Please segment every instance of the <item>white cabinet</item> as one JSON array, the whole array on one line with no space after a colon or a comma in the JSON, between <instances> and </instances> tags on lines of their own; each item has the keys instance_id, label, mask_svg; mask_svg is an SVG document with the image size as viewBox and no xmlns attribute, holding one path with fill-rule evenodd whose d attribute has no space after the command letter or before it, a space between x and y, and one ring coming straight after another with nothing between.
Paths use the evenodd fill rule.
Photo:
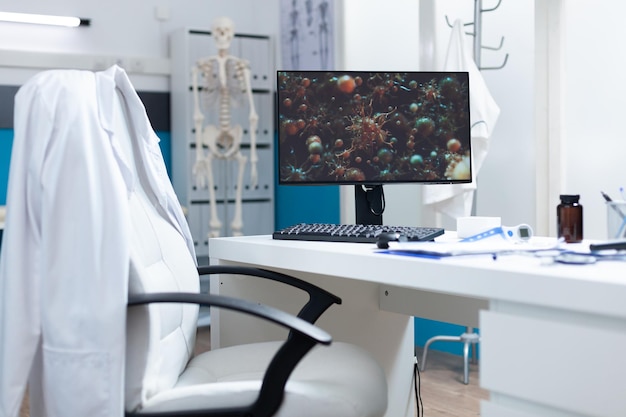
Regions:
<instances>
[{"instance_id":1,"label":"white cabinet","mask_svg":"<svg viewBox=\"0 0 626 417\"><path fill-rule=\"evenodd\" d=\"M172 159L172 181L182 204L188 208L188 219L199 259L208 256L209 194L207 187L196 187L191 171L195 160L195 145L191 69L198 59L211 56L217 53L210 31L183 28L173 32L170 37L171 71ZM272 56L273 50L269 36L236 34L229 53L250 62L253 97L259 120L257 129L258 185L253 188L250 183L250 163L246 165L243 186L243 235L268 234L274 231L274 163L273 90L274 69ZM237 161L214 160L215 189L217 201L217 211L222 225L221 236L231 236L230 224L232 220L237 182ZM243 127L242 153L247 156L250 152L249 105L231 109L233 124L239 124ZM205 123L217 125L217 108L214 114L205 114Z\"/></svg>"},{"instance_id":2,"label":"white cabinet","mask_svg":"<svg viewBox=\"0 0 626 417\"><path fill-rule=\"evenodd\" d=\"M540 416L552 417L573 416L622 417L626 415L626 386L623 373L626 368L626 358L623 352L626 341L626 321L608 316L586 314L563 310L537 307L500 301L492 303L492 310L480 312L481 338L481 354L480 377L481 387L491 391L491 404L483 404L481 415L491 417L509 416L513 417ZM510 412L504 413L503 408L510 408ZM580 297L588 296L581 292Z\"/></svg>"}]
</instances>

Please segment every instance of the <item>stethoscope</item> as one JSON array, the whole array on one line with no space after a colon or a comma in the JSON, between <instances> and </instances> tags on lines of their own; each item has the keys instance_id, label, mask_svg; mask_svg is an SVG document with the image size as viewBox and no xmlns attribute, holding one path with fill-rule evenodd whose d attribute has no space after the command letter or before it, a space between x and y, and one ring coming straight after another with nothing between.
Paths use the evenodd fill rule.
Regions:
<instances>
[{"instance_id":1,"label":"stethoscope","mask_svg":"<svg viewBox=\"0 0 626 417\"><path fill-rule=\"evenodd\" d=\"M576 265L594 264L599 261L626 261L626 252L622 251L612 251L604 253L598 252L582 253L569 251L565 249L561 249L559 253L545 253L537 252L535 256L546 260L546 264L551 262L558 263Z\"/></svg>"}]
</instances>

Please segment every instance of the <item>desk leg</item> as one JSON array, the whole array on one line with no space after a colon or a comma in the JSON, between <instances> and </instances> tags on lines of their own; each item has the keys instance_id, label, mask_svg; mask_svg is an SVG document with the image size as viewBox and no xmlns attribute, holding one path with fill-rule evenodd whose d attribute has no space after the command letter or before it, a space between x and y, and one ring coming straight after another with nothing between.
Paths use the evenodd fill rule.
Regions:
<instances>
[{"instance_id":1,"label":"desk leg","mask_svg":"<svg viewBox=\"0 0 626 417\"><path fill-rule=\"evenodd\" d=\"M377 359L385 371L388 379L388 396L389 404L386 417L413 417L415 412L415 400L413 391L414 333L412 317L380 310L379 305L379 285L374 283L309 274L297 274L298 277L320 286L342 298L343 303L330 308L316 323L331 334L335 340L353 343L364 348ZM244 298L273 306L295 314L308 298L299 291L279 283L243 277L220 276L211 278L211 293ZM286 332L274 325L257 319L226 311L221 311L216 314L211 310L211 342L213 347L222 347L245 343L280 339L286 337ZM280 271L294 275L292 271Z\"/></svg>"}]
</instances>

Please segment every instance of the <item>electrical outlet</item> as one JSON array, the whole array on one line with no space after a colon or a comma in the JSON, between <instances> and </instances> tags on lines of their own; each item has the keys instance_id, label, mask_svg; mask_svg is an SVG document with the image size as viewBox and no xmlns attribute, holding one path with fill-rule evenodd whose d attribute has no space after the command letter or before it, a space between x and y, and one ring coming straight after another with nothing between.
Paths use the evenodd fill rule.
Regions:
<instances>
[{"instance_id":1,"label":"electrical outlet","mask_svg":"<svg viewBox=\"0 0 626 417\"><path fill-rule=\"evenodd\" d=\"M133 59L129 59L129 65L127 69L129 72L138 73L143 73L145 70L145 65L143 60L139 58L131 58Z\"/></svg>"},{"instance_id":2,"label":"electrical outlet","mask_svg":"<svg viewBox=\"0 0 626 417\"><path fill-rule=\"evenodd\" d=\"M155 18L160 21L166 21L170 19L170 11L169 7L165 6L156 6L155 9Z\"/></svg>"},{"instance_id":3,"label":"electrical outlet","mask_svg":"<svg viewBox=\"0 0 626 417\"><path fill-rule=\"evenodd\" d=\"M93 63L93 69L97 71L105 70L109 67L108 62L108 58L104 57L95 57Z\"/></svg>"},{"instance_id":4,"label":"electrical outlet","mask_svg":"<svg viewBox=\"0 0 626 417\"><path fill-rule=\"evenodd\" d=\"M117 57L113 59L113 64L117 65L122 68L126 69L127 61L126 59L119 57Z\"/></svg>"}]
</instances>

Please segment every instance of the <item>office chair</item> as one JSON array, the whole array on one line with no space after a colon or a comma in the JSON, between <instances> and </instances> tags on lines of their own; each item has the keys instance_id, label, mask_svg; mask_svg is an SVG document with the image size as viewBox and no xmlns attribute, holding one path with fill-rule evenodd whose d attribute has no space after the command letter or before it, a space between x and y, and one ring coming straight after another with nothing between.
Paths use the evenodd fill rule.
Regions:
<instances>
[{"instance_id":1,"label":"office chair","mask_svg":"<svg viewBox=\"0 0 626 417\"><path fill-rule=\"evenodd\" d=\"M107 221L116 209L126 228L110 221L97 227L106 240L95 242L87 239L83 246L71 241L74 260L78 263L85 257L108 253L111 247L129 255L123 259L94 260L99 267L108 268L111 262L128 266L128 276L107 276L98 284L110 290L127 287L126 332L123 387L113 386L104 381L100 384L107 393L84 392L79 399L65 393L60 385L49 386L44 406L67 407L66 415L76 415L79 401L81 415L89 415L90 410L109 416L99 405L110 406L109 396L115 404L120 393L127 417L205 416L222 417L383 417L387 406L386 376L380 365L363 349L351 344L333 341L330 335L313 324L326 309L342 302L339 298L313 285L285 274L255 268L214 265L197 267L190 245L189 231L179 204L169 197L174 196L158 146L145 149L140 126L148 121L145 111L122 69L115 67L106 71L93 89L92 73L61 70L49 72L30 83L20 102L40 99L46 115L82 113L68 125L54 127L48 148L63 160L69 153L77 163L67 168L72 175L63 177L64 186L79 194L91 219ZM230 309L271 321L290 330L285 340L233 346L193 355L199 305ZM296 316L254 302L198 292L200 274L234 274L278 281L305 291L310 299ZM80 239L84 239L80 229L81 215L64 215L54 219L55 230L70 230ZM92 139L81 134L69 141L58 136L93 122L92 131L99 132L101 123L107 133ZM108 294L103 292L98 300L110 300L78 310L86 314L100 314L100 310L110 311L118 298L107 299ZM84 119L88 113L97 118L109 110L101 107L89 113L96 102L101 106L113 106L112 124ZM80 271L80 286L87 285L99 271ZM21 149L32 149L32 145L17 144L16 167L27 166L19 162ZM30 394L38 396L40 385L31 379ZM72 299L72 304L99 294L85 293ZM55 254L64 253L65 240L59 237ZM50 161L42 163L48 173L57 168ZM54 297L59 297L68 285L61 282ZM104 192L109 199L102 208L98 204ZM85 143L91 141L100 149L94 153ZM69 381L74 384L84 375L72 374ZM34 216L48 207L31 207ZM108 365L113 369L118 359L112 356ZM45 197L62 204L52 192ZM18 109L16 101L16 112L22 115L32 109ZM23 192L9 203L17 206ZM81 332L71 332L72 344ZM105 376L108 368L95 364ZM87 358L84 363L90 367L96 361ZM97 166L82 164L85 157ZM26 140L44 140L40 134ZM28 175L40 169L35 163ZM17 224L7 226L19 233ZM108 327L106 316L99 322ZM59 318L73 323L71 316ZM65 264L60 258L55 269ZM47 227L36 231L45 235ZM96 235L87 227L88 236ZM84 325L84 316L77 319Z\"/></svg>"},{"instance_id":2,"label":"office chair","mask_svg":"<svg viewBox=\"0 0 626 417\"><path fill-rule=\"evenodd\" d=\"M327 308L342 300L319 288L287 275L256 268L217 265L198 267L199 274L237 274L278 281L306 291L311 298L296 317L267 306L229 297L192 293L138 293L129 295L129 334L130 358L145 355L145 336L135 333L136 321L144 321L149 309L147 303L189 303L231 309L266 319L290 329L290 334L286 341L247 344L205 352L191 359L172 387L156 394L141 403L141 396L127 397L125 406L139 411L126 413L127 417L187 416L359 416L382 416L386 407L386 389L384 376L378 365L365 352L353 345L337 342L331 343L330 335L309 323L315 321ZM133 387L133 381L145 379L150 366L140 369L134 365L142 362L132 361L127 372L127 391L138 393L146 389L146 385ZM162 345L179 327L157 342ZM161 356L160 361L170 356L169 352ZM187 357L187 349L177 353ZM133 311L140 308L144 311Z\"/></svg>"}]
</instances>

